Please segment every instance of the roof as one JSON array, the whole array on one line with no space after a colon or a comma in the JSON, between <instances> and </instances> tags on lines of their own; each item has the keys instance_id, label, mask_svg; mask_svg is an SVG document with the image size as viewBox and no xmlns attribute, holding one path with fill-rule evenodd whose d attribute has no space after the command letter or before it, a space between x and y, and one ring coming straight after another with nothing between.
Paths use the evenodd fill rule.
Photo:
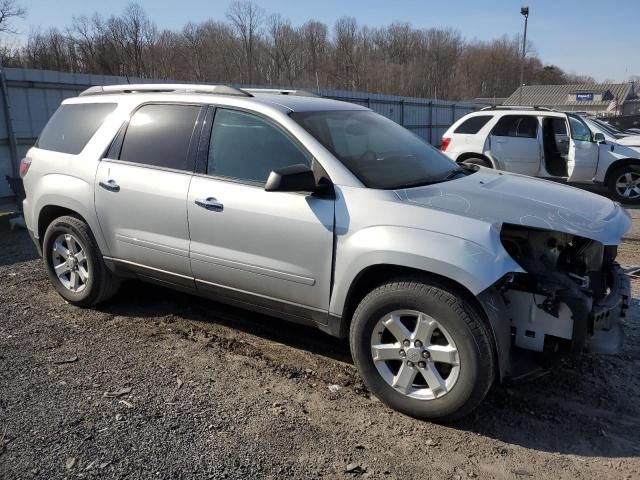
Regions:
<instances>
[{"instance_id":1,"label":"roof","mask_svg":"<svg viewBox=\"0 0 640 480\"><path fill-rule=\"evenodd\" d=\"M318 97L311 93L303 90L259 89L241 89L224 85L172 84L133 84L98 86L91 87L82 92L75 100L67 99L67 103L102 101L106 99L111 102L114 97L126 98L130 100L137 98L168 99L176 99L192 101L198 97L196 101L205 103L210 100L203 100L202 96L218 98L218 103L224 98L224 104L239 104L256 103L287 112L298 111L367 110L365 107L351 103Z\"/></svg>"},{"instance_id":2,"label":"roof","mask_svg":"<svg viewBox=\"0 0 640 480\"><path fill-rule=\"evenodd\" d=\"M587 106L600 106L605 107L609 105L611 101L617 97L622 102L626 101L628 97L635 97L632 83L608 83L602 84L588 83L586 84L546 85L526 85L517 89L512 95L505 100L504 105L527 105L550 106L574 105ZM569 100L569 95L577 93L603 93L610 92L611 96L602 101L573 101ZM520 100L520 90L522 87L522 100Z\"/></svg>"}]
</instances>

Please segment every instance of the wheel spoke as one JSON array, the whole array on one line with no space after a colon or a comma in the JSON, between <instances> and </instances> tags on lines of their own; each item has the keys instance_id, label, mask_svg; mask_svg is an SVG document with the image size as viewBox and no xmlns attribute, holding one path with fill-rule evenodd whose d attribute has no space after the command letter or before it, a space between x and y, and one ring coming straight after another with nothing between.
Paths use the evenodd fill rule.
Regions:
<instances>
[{"instance_id":1,"label":"wheel spoke","mask_svg":"<svg viewBox=\"0 0 640 480\"><path fill-rule=\"evenodd\" d=\"M403 361L403 363L393 380L392 386L397 389L406 394L409 390L412 385L414 380L417 373L416 369L407 365Z\"/></svg>"},{"instance_id":2,"label":"wheel spoke","mask_svg":"<svg viewBox=\"0 0 640 480\"><path fill-rule=\"evenodd\" d=\"M420 340L425 344L429 344L432 335L434 331L437 327L437 322L430 317L422 313L418 317L417 323L411 338L413 340Z\"/></svg>"},{"instance_id":3,"label":"wheel spoke","mask_svg":"<svg viewBox=\"0 0 640 480\"><path fill-rule=\"evenodd\" d=\"M56 266L54 266L54 269L57 275L60 276L65 274L69 272L70 268L65 261Z\"/></svg>"},{"instance_id":4,"label":"wheel spoke","mask_svg":"<svg viewBox=\"0 0 640 480\"><path fill-rule=\"evenodd\" d=\"M83 283L86 283L88 279L88 273L86 269L82 266L79 266L77 270L77 273Z\"/></svg>"},{"instance_id":5,"label":"wheel spoke","mask_svg":"<svg viewBox=\"0 0 640 480\"><path fill-rule=\"evenodd\" d=\"M399 315L392 315L387 319L383 323L387 329L391 332L399 343L402 343L402 341L411 337L411 332L401 323Z\"/></svg>"},{"instance_id":6,"label":"wheel spoke","mask_svg":"<svg viewBox=\"0 0 640 480\"><path fill-rule=\"evenodd\" d=\"M453 365L459 365L458 353L457 349L449 345L430 345L427 349L431 355L431 359L435 362L443 363Z\"/></svg>"},{"instance_id":7,"label":"wheel spoke","mask_svg":"<svg viewBox=\"0 0 640 480\"><path fill-rule=\"evenodd\" d=\"M422 375L435 396L437 397L439 392L446 392L446 385L445 381L437 370L432 362L428 362L424 368L419 368L419 370Z\"/></svg>"},{"instance_id":8,"label":"wheel spoke","mask_svg":"<svg viewBox=\"0 0 640 480\"><path fill-rule=\"evenodd\" d=\"M75 257L77 261L79 264L85 261L86 261L86 256L83 250L80 250L79 252L75 254Z\"/></svg>"},{"instance_id":9,"label":"wheel spoke","mask_svg":"<svg viewBox=\"0 0 640 480\"><path fill-rule=\"evenodd\" d=\"M625 175L625 179L627 183L631 183L633 180L632 174L629 172L628 171Z\"/></svg>"},{"instance_id":10,"label":"wheel spoke","mask_svg":"<svg viewBox=\"0 0 640 480\"><path fill-rule=\"evenodd\" d=\"M78 252L78 246L75 240L72 236L67 234L65 237L67 247L72 254L74 254Z\"/></svg>"},{"instance_id":11,"label":"wheel spoke","mask_svg":"<svg viewBox=\"0 0 640 480\"><path fill-rule=\"evenodd\" d=\"M384 361L402 359L399 353L402 348L401 344L389 344L373 345L372 349L373 361Z\"/></svg>"},{"instance_id":12,"label":"wheel spoke","mask_svg":"<svg viewBox=\"0 0 640 480\"><path fill-rule=\"evenodd\" d=\"M77 272L76 271L72 271L70 277L70 289L76 291L79 285L79 276Z\"/></svg>"},{"instance_id":13,"label":"wheel spoke","mask_svg":"<svg viewBox=\"0 0 640 480\"><path fill-rule=\"evenodd\" d=\"M53 251L57 254L64 257L68 257L70 253L68 249L64 247L61 243L57 242L55 242L53 247Z\"/></svg>"}]
</instances>

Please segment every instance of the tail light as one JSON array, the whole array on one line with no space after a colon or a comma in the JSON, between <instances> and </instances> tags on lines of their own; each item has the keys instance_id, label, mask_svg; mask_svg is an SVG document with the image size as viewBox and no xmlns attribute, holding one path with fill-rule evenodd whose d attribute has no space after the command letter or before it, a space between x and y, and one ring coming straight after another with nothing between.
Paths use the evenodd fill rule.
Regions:
<instances>
[{"instance_id":1,"label":"tail light","mask_svg":"<svg viewBox=\"0 0 640 480\"><path fill-rule=\"evenodd\" d=\"M20 165L19 171L21 179L22 178L24 178L30 167L32 160L30 157L26 157L21 160Z\"/></svg>"},{"instance_id":2,"label":"tail light","mask_svg":"<svg viewBox=\"0 0 640 480\"><path fill-rule=\"evenodd\" d=\"M443 137L442 140L441 147L441 151L446 151L451 141L451 137Z\"/></svg>"}]
</instances>

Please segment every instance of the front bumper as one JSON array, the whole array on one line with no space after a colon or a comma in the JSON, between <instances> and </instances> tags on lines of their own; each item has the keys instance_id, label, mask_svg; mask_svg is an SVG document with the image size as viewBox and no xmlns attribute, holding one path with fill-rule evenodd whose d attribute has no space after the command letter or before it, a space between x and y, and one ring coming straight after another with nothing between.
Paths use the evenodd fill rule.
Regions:
<instances>
[{"instance_id":1,"label":"front bumper","mask_svg":"<svg viewBox=\"0 0 640 480\"><path fill-rule=\"evenodd\" d=\"M626 314L630 306L631 295L629 279L620 266L615 264L611 270L612 285L609 294L594 304L589 317L589 324L591 328L591 334L587 347L590 352L603 354L615 354L621 352L624 341L624 327Z\"/></svg>"}]
</instances>

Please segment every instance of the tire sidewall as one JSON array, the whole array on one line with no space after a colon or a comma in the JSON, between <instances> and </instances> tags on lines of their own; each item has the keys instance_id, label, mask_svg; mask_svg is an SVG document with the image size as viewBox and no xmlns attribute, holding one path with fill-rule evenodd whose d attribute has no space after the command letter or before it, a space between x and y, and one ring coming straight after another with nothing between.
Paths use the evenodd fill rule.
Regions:
<instances>
[{"instance_id":1,"label":"tire sidewall","mask_svg":"<svg viewBox=\"0 0 640 480\"><path fill-rule=\"evenodd\" d=\"M391 407L414 417L436 419L452 416L463 408L479 387L477 379L481 373L480 349L475 340L474 335L465 321L450 305L431 296L417 296L409 290L396 290L378 296L367 302L354 320L352 347L354 360L369 389ZM432 400L420 400L409 397L397 391L382 378L377 369L372 358L370 341L374 327L381 318L395 310L411 309L422 312L437 320L451 335L458 350L460 362L459 376L452 389L443 396Z\"/></svg>"},{"instance_id":2,"label":"tire sidewall","mask_svg":"<svg viewBox=\"0 0 640 480\"><path fill-rule=\"evenodd\" d=\"M99 268L96 256L91 239L72 222L65 219L65 216L53 221L47 229L43 241L43 255L48 275L54 287L59 294L72 303L90 303L90 299L95 296L97 287L96 282ZM80 244L84 252L87 259L87 266L89 278L84 289L80 292L73 292L66 288L60 281L53 267L52 245L60 234L72 234Z\"/></svg>"}]
</instances>

